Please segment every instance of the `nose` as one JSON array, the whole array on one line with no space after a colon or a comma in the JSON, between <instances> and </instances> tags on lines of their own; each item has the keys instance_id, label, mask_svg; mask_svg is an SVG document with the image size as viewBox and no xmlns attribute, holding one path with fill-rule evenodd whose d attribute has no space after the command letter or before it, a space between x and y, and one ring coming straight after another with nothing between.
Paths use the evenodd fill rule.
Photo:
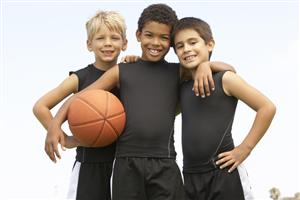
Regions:
<instances>
[{"instance_id":1,"label":"nose","mask_svg":"<svg viewBox=\"0 0 300 200\"><path fill-rule=\"evenodd\" d=\"M190 50L190 46L186 44L186 45L183 46L184 53L185 52L191 51Z\"/></svg>"},{"instance_id":2,"label":"nose","mask_svg":"<svg viewBox=\"0 0 300 200\"><path fill-rule=\"evenodd\" d=\"M160 42L159 38L155 37L154 37L152 41L152 44L155 45L159 45L160 43Z\"/></svg>"},{"instance_id":3,"label":"nose","mask_svg":"<svg viewBox=\"0 0 300 200\"><path fill-rule=\"evenodd\" d=\"M104 42L104 45L111 45L111 39L110 38L106 38Z\"/></svg>"}]
</instances>

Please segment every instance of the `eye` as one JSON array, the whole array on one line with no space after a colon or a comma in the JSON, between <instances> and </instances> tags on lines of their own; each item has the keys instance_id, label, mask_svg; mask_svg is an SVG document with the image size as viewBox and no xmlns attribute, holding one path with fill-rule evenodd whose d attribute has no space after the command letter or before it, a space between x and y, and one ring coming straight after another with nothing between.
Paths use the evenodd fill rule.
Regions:
<instances>
[{"instance_id":1,"label":"eye","mask_svg":"<svg viewBox=\"0 0 300 200\"><path fill-rule=\"evenodd\" d=\"M197 44L197 41L190 41L190 45L194 45Z\"/></svg>"},{"instance_id":2,"label":"eye","mask_svg":"<svg viewBox=\"0 0 300 200\"><path fill-rule=\"evenodd\" d=\"M167 36L163 36L160 38L164 41L169 41L169 37Z\"/></svg>"},{"instance_id":3,"label":"eye","mask_svg":"<svg viewBox=\"0 0 300 200\"><path fill-rule=\"evenodd\" d=\"M101 36L98 37L96 37L96 40L103 40L105 38Z\"/></svg>"},{"instance_id":4,"label":"eye","mask_svg":"<svg viewBox=\"0 0 300 200\"><path fill-rule=\"evenodd\" d=\"M175 47L177 50L183 48L183 45L182 44L178 44L176 45L175 46Z\"/></svg>"},{"instance_id":5,"label":"eye","mask_svg":"<svg viewBox=\"0 0 300 200\"><path fill-rule=\"evenodd\" d=\"M151 38L153 36L149 33L145 33L144 36L148 38Z\"/></svg>"},{"instance_id":6,"label":"eye","mask_svg":"<svg viewBox=\"0 0 300 200\"><path fill-rule=\"evenodd\" d=\"M112 40L120 40L120 37L118 36L112 36Z\"/></svg>"}]
</instances>

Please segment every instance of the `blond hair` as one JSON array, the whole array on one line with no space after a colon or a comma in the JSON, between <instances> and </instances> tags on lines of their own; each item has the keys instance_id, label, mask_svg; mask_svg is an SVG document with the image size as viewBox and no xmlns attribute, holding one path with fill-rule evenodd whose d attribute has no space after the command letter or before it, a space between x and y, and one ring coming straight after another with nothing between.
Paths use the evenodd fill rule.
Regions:
<instances>
[{"instance_id":1,"label":"blond hair","mask_svg":"<svg viewBox=\"0 0 300 200\"><path fill-rule=\"evenodd\" d=\"M125 21L122 15L117 12L113 11L98 11L90 20L86 22L86 28L87 32L88 40L91 40L97 32L99 32L103 26L107 27L110 31L114 31L120 34L125 41L126 37L126 26Z\"/></svg>"}]
</instances>

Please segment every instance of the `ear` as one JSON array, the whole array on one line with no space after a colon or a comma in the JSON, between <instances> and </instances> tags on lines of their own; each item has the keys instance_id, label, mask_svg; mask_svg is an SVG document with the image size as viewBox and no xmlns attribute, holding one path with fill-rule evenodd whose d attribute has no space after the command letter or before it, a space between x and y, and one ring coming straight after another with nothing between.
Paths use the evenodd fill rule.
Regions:
<instances>
[{"instance_id":1,"label":"ear","mask_svg":"<svg viewBox=\"0 0 300 200\"><path fill-rule=\"evenodd\" d=\"M92 49L92 43L89 39L86 41L87 45L87 48L91 53Z\"/></svg>"},{"instance_id":2,"label":"ear","mask_svg":"<svg viewBox=\"0 0 300 200\"><path fill-rule=\"evenodd\" d=\"M212 52L215 44L214 40L212 40L208 42L207 45L209 52Z\"/></svg>"},{"instance_id":3,"label":"ear","mask_svg":"<svg viewBox=\"0 0 300 200\"><path fill-rule=\"evenodd\" d=\"M123 43L122 50L123 51L125 51L127 48L128 40L126 38Z\"/></svg>"},{"instance_id":4,"label":"ear","mask_svg":"<svg viewBox=\"0 0 300 200\"><path fill-rule=\"evenodd\" d=\"M142 41L141 40L140 37L141 39L141 31L137 30L136 33L136 37L138 42Z\"/></svg>"}]
</instances>

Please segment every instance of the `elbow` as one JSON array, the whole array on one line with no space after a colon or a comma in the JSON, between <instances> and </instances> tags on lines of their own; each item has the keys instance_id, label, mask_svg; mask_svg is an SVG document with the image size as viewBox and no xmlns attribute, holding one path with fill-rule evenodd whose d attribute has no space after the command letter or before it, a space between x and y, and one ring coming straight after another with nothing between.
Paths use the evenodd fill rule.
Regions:
<instances>
[{"instance_id":1,"label":"elbow","mask_svg":"<svg viewBox=\"0 0 300 200\"><path fill-rule=\"evenodd\" d=\"M271 104L270 102L267 108L268 112L272 117L273 118L275 116L276 112L276 108L275 103L274 105L271 101Z\"/></svg>"},{"instance_id":2,"label":"elbow","mask_svg":"<svg viewBox=\"0 0 300 200\"><path fill-rule=\"evenodd\" d=\"M234 67L230 65L230 71L234 72L232 73L237 73Z\"/></svg>"},{"instance_id":3,"label":"elbow","mask_svg":"<svg viewBox=\"0 0 300 200\"><path fill-rule=\"evenodd\" d=\"M41 106L42 107L39 102L36 102L33 107L32 110L33 114L37 117L38 117L41 110Z\"/></svg>"}]
</instances>

